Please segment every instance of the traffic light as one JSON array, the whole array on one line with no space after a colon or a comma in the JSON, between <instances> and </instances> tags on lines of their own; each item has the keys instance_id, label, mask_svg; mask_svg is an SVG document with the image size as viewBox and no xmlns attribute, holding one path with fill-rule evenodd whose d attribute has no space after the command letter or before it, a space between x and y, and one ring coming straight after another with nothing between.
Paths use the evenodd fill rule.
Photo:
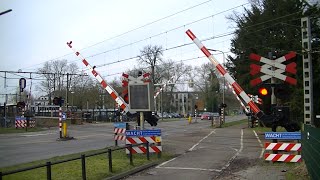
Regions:
<instances>
[{"instance_id":1,"label":"traffic light","mask_svg":"<svg viewBox=\"0 0 320 180\"><path fill-rule=\"evenodd\" d=\"M221 103L220 106L222 108L226 108L227 106L227 104L223 103Z\"/></svg>"},{"instance_id":2,"label":"traffic light","mask_svg":"<svg viewBox=\"0 0 320 180\"><path fill-rule=\"evenodd\" d=\"M260 87L258 91L260 95L265 96L269 95L270 92L269 92L268 88L264 87Z\"/></svg>"},{"instance_id":3,"label":"traffic light","mask_svg":"<svg viewBox=\"0 0 320 180\"><path fill-rule=\"evenodd\" d=\"M275 86L274 93L276 97L276 98L284 100L286 100L290 98L289 88L288 85L282 84L278 84Z\"/></svg>"},{"instance_id":4,"label":"traffic light","mask_svg":"<svg viewBox=\"0 0 320 180\"><path fill-rule=\"evenodd\" d=\"M156 116L150 111L145 111L147 112L142 112L144 113L144 117L147 122L152 126L157 126L158 119L157 116ZM138 121L138 126L140 126L140 117L138 114L137 123Z\"/></svg>"}]
</instances>

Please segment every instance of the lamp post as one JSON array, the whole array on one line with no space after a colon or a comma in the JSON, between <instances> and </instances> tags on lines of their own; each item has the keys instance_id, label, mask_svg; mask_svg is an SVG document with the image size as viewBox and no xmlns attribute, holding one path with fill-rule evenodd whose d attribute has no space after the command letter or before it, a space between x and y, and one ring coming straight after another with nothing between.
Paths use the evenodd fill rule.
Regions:
<instances>
[{"instance_id":1,"label":"lamp post","mask_svg":"<svg viewBox=\"0 0 320 180\"><path fill-rule=\"evenodd\" d=\"M223 107L220 108L223 108L223 121L225 121L225 114L224 110L225 100L225 77L223 77L223 92L222 90L223 94L223 100L222 98ZM225 63L225 53L223 51L214 49L208 49L209 51L220 52L222 53L223 57L223 67ZM220 124L221 126L221 123Z\"/></svg>"}]
</instances>

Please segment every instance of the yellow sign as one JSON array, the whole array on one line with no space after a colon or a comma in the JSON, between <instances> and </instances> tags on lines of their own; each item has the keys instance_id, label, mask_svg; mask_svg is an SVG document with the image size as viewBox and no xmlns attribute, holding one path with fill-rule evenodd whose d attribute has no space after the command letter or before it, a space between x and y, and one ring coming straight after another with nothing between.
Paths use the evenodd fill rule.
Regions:
<instances>
[{"instance_id":1,"label":"yellow sign","mask_svg":"<svg viewBox=\"0 0 320 180\"><path fill-rule=\"evenodd\" d=\"M161 142L161 137L159 136L160 137L156 137L155 140L157 143Z\"/></svg>"}]
</instances>

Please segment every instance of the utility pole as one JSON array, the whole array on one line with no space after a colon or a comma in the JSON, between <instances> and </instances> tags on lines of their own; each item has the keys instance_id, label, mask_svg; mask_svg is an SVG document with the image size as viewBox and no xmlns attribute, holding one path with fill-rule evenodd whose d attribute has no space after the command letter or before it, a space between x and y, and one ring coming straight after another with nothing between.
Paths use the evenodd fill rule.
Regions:
<instances>
[{"instance_id":1,"label":"utility pole","mask_svg":"<svg viewBox=\"0 0 320 180\"><path fill-rule=\"evenodd\" d=\"M303 17L302 19L301 17L301 22L302 42L301 40L302 46L302 50L303 56L302 54L303 64L303 72L304 100L304 124L313 125L314 125L314 117L315 119L313 108L313 78L312 63L312 59L311 55L312 49L311 38L312 40L310 18L308 17Z\"/></svg>"}]
</instances>

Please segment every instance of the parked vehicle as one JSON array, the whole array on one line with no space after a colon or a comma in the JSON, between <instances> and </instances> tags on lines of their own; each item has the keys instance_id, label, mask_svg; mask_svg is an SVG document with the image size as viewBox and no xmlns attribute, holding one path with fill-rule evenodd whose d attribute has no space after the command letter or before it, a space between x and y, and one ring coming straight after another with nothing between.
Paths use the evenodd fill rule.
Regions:
<instances>
[{"instance_id":1,"label":"parked vehicle","mask_svg":"<svg viewBox=\"0 0 320 180\"><path fill-rule=\"evenodd\" d=\"M219 113L214 112L216 113L208 112L204 112L203 114L202 112L201 119L202 120L211 120L215 117L219 117L220 116Z\"/></svg>"}]
</instances>

